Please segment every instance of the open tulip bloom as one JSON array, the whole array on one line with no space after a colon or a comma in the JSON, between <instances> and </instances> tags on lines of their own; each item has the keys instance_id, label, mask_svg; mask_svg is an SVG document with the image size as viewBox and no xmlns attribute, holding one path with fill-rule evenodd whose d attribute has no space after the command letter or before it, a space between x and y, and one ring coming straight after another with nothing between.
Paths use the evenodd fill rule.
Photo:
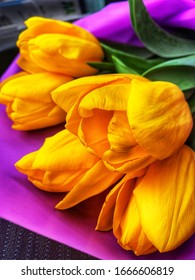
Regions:
<instances>
[{"instance_id":1,"label":"open tulip bloom","mask_svg":"<svg viewBox=\"0 0 195 280\"><path fill-rule=\"evenodd\" d=\"M194 213L195 209L194 196L194 174L195 169L194 152L184 144L189 135L192 128L192 119L189 107L182 92L176 85L166 82L152 82L139 76L128 74L111 74L77 79L61 86L52 92L53 99L61 108L67 112L67 121L65 130L48 139L39 150L25 156L15 164L17 169L28 176L28 179L41 189L54 192L67 192L63 200L56 205L56 209L66 209L74 206L82 201L100 193L109 188L113 188L106 199L98 220L97 229L102 230L108 230L112 229L120 245L125 249L134 251L137 255L150 253L158 250L162 252L173 250L191 236L195 229Z\"/></svg>"},{"instance_id":2,"label":"open tulip bloom","mask_svg":"<svg viewBox=\"0 0 195 280\"><path fill-rule=\"evenodd\" d=\"M17 62L20 68L20 72L11 76L3 81L0 86L0 103L6 105L6 113L12 121L12 128L19 130L34 130L62 123L66 124L35 149L15 160L16 169L27 176L28 180L39 189L53 193L61 193L60 199L54 205L58 213L75 206L82 206L85 201L98 197L103 198L96 222L96 231L111 231L122 248L133 251L135 255L146 255L157 251L162 253L174 250L192 236L195 232L195 154L194 129L193 125L195 110L195 56L194 41L175 36L162 29L188 28L189 34L191 30L195 30L194 19L195 2L190 0L181 0L179 5L175 5L175 0L170 0L167 9L161 9L165 4L165 0L130 0L125 2L113 4L95 14L72 23L38 17L32 17L25 22L27 28L20 35L17 42L20 54ZM98 38L113 40L100 42ZM129 19L129 3L130 5L131 23ZM101 15L106 21L98 20ZM130 44L118 45L114 42ZM155 24L154 19L161 25Z\"/></svg>"}]
</instances>

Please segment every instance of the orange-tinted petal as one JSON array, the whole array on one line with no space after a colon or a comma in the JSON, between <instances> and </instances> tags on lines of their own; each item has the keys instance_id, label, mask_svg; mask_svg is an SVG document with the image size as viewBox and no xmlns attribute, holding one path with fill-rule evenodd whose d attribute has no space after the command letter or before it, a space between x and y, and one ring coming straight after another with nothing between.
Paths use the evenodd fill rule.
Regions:
<instances>
[{"instance_id":1,"label":"orange-tinted petal","mask_svg":"<svg viewBox=\"0 0 195 280\"><path fill-rule=\"evenodd\" d=\"M181 90L175 85L168 82L142 82L144 81L133 80L131 86L131 92L129 96L128 107L127 114L134 138L138 143L141 146L151 155L159 159L163 159L171 155L179 149L185 142L192 128L192 116L189 107Z\"/></svg>"},{"instance_id":2,"label":"orange-tinted petal","mask_svg":"<svg viewBox=\"0 0 195 280\"><path fill-rule=\"evenodd\" d=\"M100 159L91 169L89 169L83 177L65 197L65 198L56 205L56 208L61 210L69 208L74 206L82 201L83 201L104 191L105 190L120 179L123 175L123 174L116 172L110 172L104 165Z\"/></svg>"},{"instance_id":3,"label":"orange-tinted petal","mask_svg":"<svg viewBox=\"0 0 195 280\"><path fill-rule=\"evenodd\" d=\"M32 17L25 22L28 28L20 34L17 45L19 47L21 56L18 61L19 66L26 71L30 73L39 72L43 71L43 70L70 75L76 77L91 75L95 74L98 71L94 68L89 66L86 62L95 61L102 61L104 54L99 42L91 33L84 29L71 23L65 22L59 20L40 18L42 17Z\"/></svg>"},{"instance_id":4,"label":"orange-tinted petal","mask_svg":"<svg viewBox=\"0 0 195 280\"><path fill-rule=\"evenodd\" d=\"M129 84L132 79L140 76L137 76L129 74L111 74L107 75L100 75L80 78L73 81L67 84L62 85L52 92L52 97L56 104L61 107L64 111L68 112L71 108L72 106L76 104L78 109L78 101L80 102L83 97L87 94L95 89L111 84L117 84L121 83L124 84ZM140 77L140 79L146 80L144 78Z\"/></svg>"},{"instance_id":5,"label":"orange-tinted petal","mask_svg":"<svg viewBox=\"0 0 195 280\"><path fill-rule=\"evenodd\" d=\"M127 250L133 250L136 255L141 255L150 253L156 251L156 249L153 245L148 239L145 233L143 232L139 216L135 202L134 195L133 197L133 192L135 185L135 179L133 180L127 180L119 192L117 197L113 221L113 232L119 243L121 247Z\"/></svg>"},{"instance_id":6,"label":"orange-tinted petal","mask_svg":"<svg viewBox=\"0 0 195 280\"><path fill-rule=\"evenodd\" d=\"M146 167L157 160L157 159L147 154L142 147L141 147L137 145L137 146L132 147L129 151L125 152L118 152L110 150L108 150L104 153L103 158L104 163L108 169L112 170L113 171L115 170L124 173L133 173L138 171Z\"/></svg>"},{"instance_id":7,"label":"orange-tinted petal","mask_svg":"<svg viewBox=\"0 0 195 280\"><path fill-rule=\"evenodd\" d=\"M65 76L44 72L45 73L28 74L24 72L21 72L4 81L1 86L0 93L0 99L3 103L7 105L7 113L9 117L13 122L12 128L22 130L29 130L41 128L61 123L65 121L66 114L63 110L54 103L51 97L51 91L60 85L69 81L73 79L69 76Z\"/></svg>"},{"instance_id":8,"label":"orange-tinted petal","mask_svg":"<svg viewBox=\"0 0 195 280\"><path fill-rule=\"evenodd\" d=\"M24 76L28 75L27 74L27 73L23 71L20 72L15 74L9 77L0 83L0 103L5 104L3 105L7 105L13 100L13 96L8 94L6 94L5 95L4 90L2 90L7 83L13 81L11 80L16 80L14 79Z\"/></svg>"},{"instance_id":9,"label":"orange-tinted petal","mask_svg":"<svg viewBox=\"0 0 195 280\"><path fill-rule=\"evenodd\" d=\"M66 130L64 130L46 139L42 147L37 151L29 154L25 156L21 159L15 164L16 168L21 172L27 175L29 180L38 187L44 190L56 192L63 191L69 191L85 174L98 160L98 158L88 153L86 149L75 136L70 133Z\"/></svg>"},{"instance_id":10,"label":"orange-tinted petal","mask_svg":"<svg viewBox=\"0 0 195 280\"><path fill-rule=\"evenodd\" d=\"M188 146L182 146L184 147L171 157L164 160L153 163L148 169L146 174L140 181L134 191L136 202L136 204L143 229L149 239L160 252L164 252L172 250L176 248L191 236L195 231L195 153Z\"/></svg>"},{"instance_id":11,"label":"orange-tinted petal","mask_svg":"<svg viewBox=\"0 0 195 280\"><path fill-rule=\"evenodd\" d=\"M110 143L111 149L112 151L121 152L128 152L128 150L132 147L137 145L137 143L134 138L130 127L128 121L126 111L114 111L113 116L108 126L108 139Z\"/></svg>"},{"instance_id":12,"label":"orange-tinted petal","mask_svg":"<svg viewBox=\"0 0 195 280\"><path fill-rule=\"evenodd\" d=\"M112 189L107 196L103 205L100 212L97 223L96 228L96 230L105 231L111 230L113 226L113 218L116 201L116 200L118 193L123 185L123 179L121 179L119 183L115 186Z\"/></svg>"},{"instance_id":13,"label":"orange-tinted petal","mask_svg":"<svg viewBox=\"0 0 195 280\"><path fill-rule=\"evenodd\" d=\"M146 170L141 170L143 171L138 172L132 177L131 178L131 174L128 174L123 177L111 190L108 194L103 205L99 215L96 227L96 230L106 231L112 229L113 225L113 217L115 209L117 197L120 190L126 185L128 181L135 177L139 177L144 175L145 171ZM116 225L116 219L115 221L115 227ZM135 180L132 180L132 184L134 181ZM124 205L124 203L121 204ZM117 219L120 220L120 219L121 218Z\"/></svg>"},{"instance_id":14,"label":"orange-tinted petal","mask_svg":"<svg viewBox=\"0 0 195 280\"><path fill-rule=\"evenodd\" d=\"M107 111L95 109L93 111L93 116L92 116L88 118L82 118L79 127L78 132L78 136L82 143L97 155L97 156L102 157L102 156L105 151L106 150L110 148L110 145L107 138L107 133L109 122L112 116L112 111Z\"/></svg>"},{"instance_id":15,"label":"orange-tinted petal","mask_svg":"<svg viewBox=\"0 0 195 280\"><path fill-rule=\"evenodd\" d=\"M13 122L12 127L13 128L17 130L34 130L36 129L48 127L65 122L65 119L66 115L64 111L56 105L52 103L51 104L47 103L44 103L30 102L20 99L15 98L12 104L8 105L6 110L9 117Z\"/></svg>"}]
</instances>

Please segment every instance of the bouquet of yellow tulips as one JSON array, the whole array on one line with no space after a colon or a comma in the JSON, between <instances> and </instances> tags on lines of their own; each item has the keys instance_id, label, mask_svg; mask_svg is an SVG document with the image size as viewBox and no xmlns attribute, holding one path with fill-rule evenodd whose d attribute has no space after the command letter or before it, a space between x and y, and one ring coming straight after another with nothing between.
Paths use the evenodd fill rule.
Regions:
<instances>
[{"instance_id":1,"label":"bouquet of yellow tulips","mask_svg":"<svg viewBox=\"0 0 195 280\"><path fill-rule=\"evenodd\" d=\"M142 0L129 0L129 4L133 29L140 41L140 46L135 46L98 39L94 34L77 24L50 19L35 17L26 20L26 29L20 35L17 42L20 54L17 62L22 71L4 80L0 86L0 102L6 106L7 115L12 120L12 129L29 131L48 127L64 123L63 129L54 135L47 138L40 148L25 155L15 163L16 169L27 176L28 180L39 189L49 192L64 193L64 198L53 206L60 210L65 210L104 192L105 196L97 221L96 231L112 231L120 246L126 250L131 250L137 255L145 255L156 251L163 252L174 250L192 236L195 232L195 141L194 136L195 90L195 42L188 38L181 38L166 31L157 25L151 17Z\"/></svg>"}]
</instances>

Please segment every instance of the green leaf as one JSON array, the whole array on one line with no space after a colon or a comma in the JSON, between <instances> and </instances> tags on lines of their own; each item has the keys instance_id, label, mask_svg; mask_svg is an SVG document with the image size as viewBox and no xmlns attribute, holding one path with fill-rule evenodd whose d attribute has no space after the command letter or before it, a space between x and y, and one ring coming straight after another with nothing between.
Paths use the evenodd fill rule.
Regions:
<instances>
[{"instance_id":1,"label":"green leaf","mask_svg":"<svg viewBox=\"0 0 195 280\"><path fill-rule=\"evenodd\" d=\"M146 48L155 54L159 55L161 57L165 57L169 58L174 57L179 57L192 54L195 54L195 41L191 40L184 39L170 34L158 26L150 16L145 7L142 0L128 0L130 6L131 18L132 24L135 32Z\"/></svg>"},{"instance_id":2,"label":"green leaf","mask_svg":"<svg viewBox=\"0 0 195 280\"><path fill-rule=\"evenodd\" d=\"M105 71L109 73L111 73L115 72L115 68L113 63L109 62L88 62L88 65L96 69L101 71Z\"/></svg>"},{"instance_id":3,"label":"green leaf","mask_svg":"<svg viewBox=\"0 0 195 280\"><path fill-rule=\"evenodd\" d=\"M186 56L186 57L169 60L159 64L152 67L142 74L145 77L151 80L162 80L171 82L176 84L183 90L187 90L195 88L195 81L194 77L195 73L195 55L190 55L192 56Z\"/></svg>"},{"instance_id":4,"label":"green leaf","mask_svg":"<svg viewBox=\"0 0 195 280\"><path fill-rule=\"evenodd\" d=\"M102 47L105 55L105 59L108 61L112 61L112 55L119 57L117 56L126 57L130 57L134 56L132 57L142 58L142 57L139 53L139 52L132 53L132 52L126 50L126 51L121 50L123 49L116 49L107 45L103 44L101 44ZM144 56L143 59L145 58ZM139 49L138 47L137 49Z\"/></svg>"},{"instance_id":5,"label":"green leaf","mask_svg":"<svg viewBox=\"0 0 195 280\"><path fill-rule=\"evenodd\" d=\"M113 54L117 54L119 50L119 52L125 53L139 57L145 58L149 58L153 56L153 53L152 53L147 49L143 47L137 47L121 43L113 42L106 40L100 40L102 48L105 49L106 52Z\"/></svg>"},{"instance_id":6,"label":"green leaf","mask_svg":"<svg viewBox=\"0 0 195 280\"><path fill-rule=\"evenodd\" d=\"M117 73L121 73L134 74L139 75L139 73L134 70L135 69L129 67L122 61L117 57L116 56L112 56L112 59L115 66L116 70Z\"/></svg>"},{"instance_id":7,"label":"green leaf","mask_svg":"<svg viewBox=\"0 0 195 280\"><path fill-rule=\"evenodd\" d=\"M134 69L140 74L141 74L147 70L147 69L152 68L152 67L161 63L165 60L161 58L147 59L145 59L133 56L128 55L117 55L118 58L122 61L129 67Z\"/></svg>"},{"instance_id":8,"label":"green leaf","mask_svg":"<svg viewBox=\"0 0 195 280\"><path fill-rule=\"evenodd\" d=\"M132 54L119 50L114 49L108 46L105 46L104 49L105 54L108 61L112 61L112 58L113 56L118 58L126 65L130 68L135 69L136 72L140 74L141 74L147 70L149 68L150 68L155 65L163 62L166 59L160 58L147 59L145 58L136 56Z\"/></svg>"},{"instance_id":9,"label":"green leaf","mask_svg":"<svg viewBox=\"0 0 195 280\"><path fill-rule=\"evenodd\" d=\"M143 75L147 78L153 81L165 81L173 83L177 85L182 91L187 90L195 88L195 69L194 67L176 66L177 67L164 68L160 68L153 72L147 75Z\"/></svg>"},{"instance_id":10,"label":"green leaf","mask_svg":"<svg viewBox=\"0 0 195 280\"><path fill-rule=\"evenodd\" d=\"M168 81L176 84L183 90L187 90L195 88L195 55L191 55L186 57L174 59L161 63L152 67L142 74L145 77L151 80L159 80Z\"/></svg>"},{"instance_id":11,"label":"green leaf","mask_svg":"<svg viewBox=\"0 0 195 280\"><path fill-rule=\"evenodd\" d=\"M185 90L183 91L185 96L185 99L188 100L194 93L195 95L195 93L194 89L189 89L191 90Z\"/></svg>"},{"instance_id":12,"label":"green leaf","mask_svg":"<svg viewBox=\"0 0 195 280\"><path fill-rule=\"evenodd\" d=\"M180 58L171 59L158 64L158 65L155 66L151 68L147 71L144 74L144 75L151 72L156 69L167 67L178 66L190 66L195 67L195 55L189 55L191 56L187 56Z\"/></svg>"},{"instance_id":13,"label":"green leaf","mask_svg":"<svg viewBox=\"0 0 195 280\"><path fill-rule=\"evenodd\" d=\"M195 112L195 93L188 99L188 103L192 114L194 114Z\"/></svg>"},{"instance_id":14,"label":"green leaf","mask_svg":"<svg viewBox=\"0 0 195 280\"><path fill-rule=\"evenodd\" d=\"M188 145L194 150L195 150L195 114L193 114L192 117L193 117L193 121L194 125L190 134L190 135L187 140L186 143Z\"/></svg>"},{"instance_id":15,"label":"green leaf","mask_svg":"<svg viewBox=\"0 0 195 280\"><path fill-rule=\"evenodd\" d=\"M188 102L192 115L193 121L193 127L189 137L187 140L186 144L190 146L194 151L195 149L195 91L190 97L187 102Z\"/></svg>"}]
</instances>

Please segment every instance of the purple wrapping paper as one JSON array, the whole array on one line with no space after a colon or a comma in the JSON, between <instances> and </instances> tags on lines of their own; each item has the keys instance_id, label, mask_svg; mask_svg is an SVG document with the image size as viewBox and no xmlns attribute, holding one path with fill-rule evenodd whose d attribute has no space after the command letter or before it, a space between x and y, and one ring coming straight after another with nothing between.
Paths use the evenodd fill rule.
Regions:
<instances>
[{"instance_id":1,"label":"purple wrapping paper","mask_svg":"<svg viewBox=\"0 0 195 280\"><path fill-rule=\"evenodd\" d=\"M94 34L97 38L103 39L139 46L141 45L134 32L132 26L130 19L130 11L128 1L113 3L107 6L103 9L95 13L77 21L74 23L88 30ZM145 5L152 18L160 25L165 28L186 28L190 29L195 30L195 1L193 0L150 0L143 0Z\"/></svg>"},{"instance_id":2,"label":"purple wrapping paper","mask_svg":"<svg viewBox=\"0 0 195 280\"><path fill-rule=\"evenodd\" d=\"M0 173L0 217L8 220L35 232L101 259L108 260L137 259L153 260L151 259L191 260L195 260L195 235L178 248L171 252L161 254L157 252L149 255L137 257L131 252L123 250L118 244L112 232L98 232L94 230L99 210L103 201L103 196L97 196L69 210L63 211L56 210L54 207L58 201L62 198L63 194L47 193L36 188L28 181L26 177L15 169L14 163L24 155L37 149L42 145L45 138L54 134L63 128L63 126L58 126L51 128L28 132L16 131L11 128L11 122L8 118L5 111L5 106L0 105L0 154L1 158ZM184 5L189 8L190 4L194 10L195 5L195 1L185 0L178 1L167 1L166 4L166 9L158 9L162 14L166 11L172 11L171 18L167 18L168 22L176 24L178 17L183 20L182 23L187 25L188 21L185 15ZM123 24L119 24L119 30L114 34L121 34L124 39L127 30L123 29L124 33L120 33L120 28L128 26L127 11L128 7L126 2L120 4L121 9L115 9L116 13L115 18L119 16L124 18ZM2 77L2 80L20 70L14 61ZM105 28L105 24L109 24L115 32L117 29L117 24L112 26L111 20L112 16L106 18L106 23L98 21L97 25L101 25ZM166 1L161 0L157 1L148 0L144 1L153 7L153 13L156 14L157 7L154 2L161 4ZM93 33L100 32L102 35L100 27L95 28L93 24ZM85 20L81 20L76 23L82 25ZM109 39L109 32L104 36ZM183 12L178 15L179 8ZM99 17L98 13L89 17L97 16ZM112 33L110 28L106 29ZM94 21L91 17L89 21ZM111 5L119 5L118 3ZM110 7L106 7L104 11ZM175 18L173 14L175 10Z\"/></svg>"}]
</instances>

